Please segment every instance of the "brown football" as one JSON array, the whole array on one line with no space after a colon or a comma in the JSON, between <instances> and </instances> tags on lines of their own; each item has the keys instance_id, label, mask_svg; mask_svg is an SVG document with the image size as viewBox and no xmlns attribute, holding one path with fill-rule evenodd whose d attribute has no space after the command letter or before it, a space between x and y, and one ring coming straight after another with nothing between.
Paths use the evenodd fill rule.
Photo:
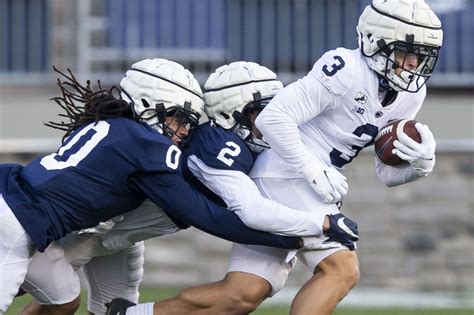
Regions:
<instances>
[{"instance_id":1,"label":"brown football","mask_svg":"<svg viewBox=\"0 0 474 315\"><path fill-rule=\"evenodd\" d=\"M378 157L383 163L387 165L394 166L401 165L407 163L407 162L401 159L396 155L393 154L392 151L394 149L393 142L398 139L402 131L411 138L421 144L421 137L418 131L415 127L416 121L407 119L400 119L388 123L388 124L381 128L376 137L374 141L375 151Z\"/></svg>"}]
</instances>

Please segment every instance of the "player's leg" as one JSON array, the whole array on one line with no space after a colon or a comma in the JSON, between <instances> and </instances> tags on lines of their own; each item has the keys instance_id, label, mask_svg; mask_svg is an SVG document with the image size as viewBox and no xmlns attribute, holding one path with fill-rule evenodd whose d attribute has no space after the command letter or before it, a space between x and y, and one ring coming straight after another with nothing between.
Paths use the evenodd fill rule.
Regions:
<instances>
[{"instance_id":1,"label":"player's leg","mask_svg":"<svg viewBox=\"0 0 474 315\"><path fill-rule=\"evenodd\" d=\"M80 284L79 279L75 271L88 262L92 257L106 253L102 245L102 241L99 235L79 235L75 233L70 233L60 240L51 244L43 254L35 255L35 260L29 270L27 275L27 279L22 287L26 288L32 295L36 298L37 302L33 302L24 310L24 314L74 314L80 303Z\"/></svg>"},{"instance_id":2,"label":"player's leg","mask_svg":"<svg viewBox=\"0 0 474 315\"><path fill-rule=\"evenodd\" d=\"M253 311L268 297L280 290L286 280L293 265L285 262L286 250L261 246L234 244L232 248L228 272L225 278L218 282L186 289L180 292L175 298L155 304L155 314L169 314L171 308L178 310L180 306L185 309L187 313L214 314L246 314Z\"/></svg>"},{"instance_id":3,"label":"player's leg","mask_svg":"<svg viewBox=\"0 0 474 315\"><path fill-rule=\"evenodd\" d=\"M35 255L34 259L28 272L26 281L22 286L36 298L37 302L33 302L27 306L23 312L30 315L37 314L74 314L80 303L80 284L79 279L75 271L90 261L94 256L106 254L109 251L102 246L102 240L100 236L95 234L89 234L79 235L75 233L70 233L60 240L51 244L44 253Z\"/></svg>"},{"instance_id":4,"label":"player's leg","mask_svg":"<svg viewBox=\"0 0 474 315\"><path fill-rule=\"evenodd\" d=\"M74 314L80 306L80 281L78 276L69 262L65 259L63 248L54 241L43 253L36 252L29 265L27 274L24 282L22 288L33 296L35 300L26 306L22 312L21 315L56 314Z\"/></svg>"},{"instance_id":5,"label":"player's leg","mask_svg":"<svg viewBox=\"0 0 474 315\"><path fill-rule=\"evenodd\" d=\"M291 314L330 314L337 304L350 290L357 282L359 278L358 260L355 252L349 251L346 247L341 245L341 247L322 251L302 251L297 255L305 265L315 273L301 289L295 298L291 308ZM325 204L307 183L305 179L256 178L255 181L261 192L267 197L294 208L306 211L321 211L327 214L339 213L337 206L332 204Z\"/></svg>"},{"instance_id":6,"label":"player's leg","mask_svg":"<svg viewBox=\"0 0 474 315\"><path fill-rule=\"evenodd\" d=\"M0 315L5 312L18 292L20 287L23 282L28 269L28 265L34 250L33 243L26 232L16 218L9 207L5 202L1 194L0 195L0 284Z\"/></svg>"},{"instance_id":7,"label":"player's leg","mask_svg":"<svg viewBox=\"0 0 474 315\"><path fill-rule=\"evenodd\" d=\"M154 315L171 314L247 314L255 309L271 293L271 286L266 280L253 274L238 272L229 272L223 280L182 290L176 297L159 302L154 305Z\"/></svg>"},{"instance_id":8,"label":"player's leg","mask_svg":"<svg viewBox=\"0 0 474 315\"><path fill-rule=\"evenodd\" d=\"M319 315L332 314L337 305L350 291L357 283L359 279L359 269L357 256L355 251L333 249L326 252L333 252L319 263L316 262L320 259L322 253L318 253L314 256L315 252L304 254L300 256L302 262L308 266L313 266L317 265L312 276L299 291L293 301L290 314L317 314Z\"/></svg>"},{"instance_id":9,"label":"player's leg","mask_svg":"<svg viewBox=\"0 0 474 315\"><path fill-rule=\"evenodd\" d=\"M290 263L286 263L285 259L288 251L269 247L234 244L231 255L229 271L224 279L220 281L183 290L175 297L155 303L153 314L158 315L169 314L246 314L256 309L263 300L279 291L286 280L289 272L294 264L294 258ZM123 300L116 300L109 308L108 314L114 314L118 311L127 312L127 315L140 314L152 314L151 305L141 304L129 307Z\"/></svg>"},{"instance_id":10,"label":"player's leg","mask_svg":"<svg viewBox=\"0 0 474 315\"><path fill-rule=\"evenodd\" d=\"M143 276L144 250L144 242L139 242L130 247L109 255L92 258L83 268L84 274L86 278L86 283L88 287L88 309L91 314L104 314L106 311L105 303L109 302L114 298L120 297L129 300L134 303L138 303L139 293L139 285Z\"/></svg>"}]
</instances>

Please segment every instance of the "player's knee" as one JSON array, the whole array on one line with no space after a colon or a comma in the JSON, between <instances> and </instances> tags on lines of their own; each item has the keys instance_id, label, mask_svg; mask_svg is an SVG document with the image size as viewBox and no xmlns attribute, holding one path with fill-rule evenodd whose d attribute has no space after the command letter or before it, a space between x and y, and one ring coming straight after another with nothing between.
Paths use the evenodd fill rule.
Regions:
<instances>
[{"instance_id":1,"label":"player's knee","mask_svg":"<svg viewBox=\"0 0 474 315\"><path fill-rule=\"evenodd\" d=\"M229 304L237 314L246 314L254 311L271 293L271 285L264 279L253 275L233 274L232 273L227 275L223 281L224 287L227 293Z\"/></svg>"},{"instance_id":2,"label":"player's knee","mask_svg":"<svg viewBox=\"0 0 474 315\"><path fill-rule=\"evenodd\" d=\"M58 311L57 314L75 314L76 312L79 308L81 303L80 296L77 296L73 301L63 304L59 305L55 305L58 307Z\"/></svg>"},{"instance_id":3,"label":"player's knee","mask_svg":"<svg viewBox=\"0 0 474 315\"><path fill-rule=\"evenodd\" d=\"M341 282L342 280L344 284L345 282L346 288L347 290L351 290L354 286L356 286L359 281L360 277L360 273L358 265L350 264L341 274Z\"/></svg>"},{"instance_id":4,"label":"player's knee","mask_svg":"<svg viewBox=\"0 0 474 315\"><path fill-rule=\"evenodd\" d=\"M72 301L67 303L62 304L50 305L42 305L36 302L30 304L22 311L21 315L36 314L61 315L72 315L76 313L80 306L81 301L79 296Z\"/></svg>"},{"instance_id":5,"label":"player's knee","mask_svg":"<svg viewBox=\"0 0 474 315\"><path fill-rule=\"evenodd\" d=\"M321 262L317 269L317 272L320 272L325 275L335 279L340 284L345 286L347 290L351 289L359 282L360 276L359 266L358 262L357 257L354 252L346 251L340 251L332 255Z\"/></svg>"}]
</instances>

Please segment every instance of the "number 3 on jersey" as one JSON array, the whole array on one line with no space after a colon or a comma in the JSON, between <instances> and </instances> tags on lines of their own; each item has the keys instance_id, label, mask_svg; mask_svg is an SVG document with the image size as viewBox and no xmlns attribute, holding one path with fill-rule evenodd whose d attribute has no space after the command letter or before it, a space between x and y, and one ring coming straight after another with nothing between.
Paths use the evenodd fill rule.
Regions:
<instances>
[{"instance_id":1,"label":"number 3 on jersey","mask_svg":"<svg viewBox=\"0 0 474 315\"><path fill-rule=\"evenodd\" d=\"M331 77L336 74L337 71L342 69L345 65L345 61L340 56L336 55L337 56L333 56L333 58L336 62L331 65L328 67L328 65L324 65L322 68L322 70L327 76Z\"/></svg>"},{"instance_id":2,"label":"number 3 on jersey","mask_svg":"<svg viewBox=\"0 0 474 315\"><path fill-rule=\"evenodd\" d=\"M227 147L224 147L219 153L217 157L217 159L221 161L230 167L234 162L234 160L230 157L235 157L239 155L241 153L241 149L238 145L231 141L229 141L225 143Z\"/></svg>"}]
</instances>

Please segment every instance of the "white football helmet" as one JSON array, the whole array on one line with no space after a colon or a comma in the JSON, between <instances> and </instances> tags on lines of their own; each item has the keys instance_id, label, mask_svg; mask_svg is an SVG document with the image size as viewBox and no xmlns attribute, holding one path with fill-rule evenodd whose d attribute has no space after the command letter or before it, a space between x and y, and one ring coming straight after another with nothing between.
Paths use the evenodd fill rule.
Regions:
<instances>
[{"instance_id":1,"label":"white football helmet","mask_svg":"<svg viewBox=\"0 0 474 315\"><path fill-rule=\"evenodd\" d=\"M281 82L277 80L276 74L267 68L256 63L250 62L238 61L220 67L211 74L204 85L205 90L204 94L205 110L207 116L220 126L226 129L231 129L241 138L247 143L254 152L260 152L265 148L269 147L268 143L256 137L252 131L252 123L249 116L252 109L263 109L283 86Z\"/></svg>"},{"instance_id":2,"label":"white football helmet","mask_svg":"<svg viewBox=\"0 0 474 315\"><path fill-rule=\"evenodd\" d=\"M372 5L367 6L359 19L357 29L359 36L359 46L370 68L377 72L384 79L381 83L387 85L397 91L417 92L431 76L438 58L439 50L442 45L443 35L440 21L436 15L423 0L373 0ZM403 67L407 58L413 58L417 63L416 69L407 69ZM396 62L395 55L406 58L401 62ZM400 76L395 73L396 68L401 68Z\"/></svg>"},{"instance_id":3,"label":"white football helmet","mask_svg":"<svg viewBox=\"0 0 474 315\"><path fill-rule=\"evenodd\" d=\"M181 145L185 144L196 127L204 109L204 103L202 97L202 91L197 81L192 74L181 65L175 62L164 59L156 58L152 59L146 59L133 64L120 83L122 90L122 98L127 101L133 103L133 111L136 116L171 139L176 133L164 123L167 116L172 116L181 122L180 126L185 126L188 130L188 138L182 139Z\"/></svg>"}]
</instances>

